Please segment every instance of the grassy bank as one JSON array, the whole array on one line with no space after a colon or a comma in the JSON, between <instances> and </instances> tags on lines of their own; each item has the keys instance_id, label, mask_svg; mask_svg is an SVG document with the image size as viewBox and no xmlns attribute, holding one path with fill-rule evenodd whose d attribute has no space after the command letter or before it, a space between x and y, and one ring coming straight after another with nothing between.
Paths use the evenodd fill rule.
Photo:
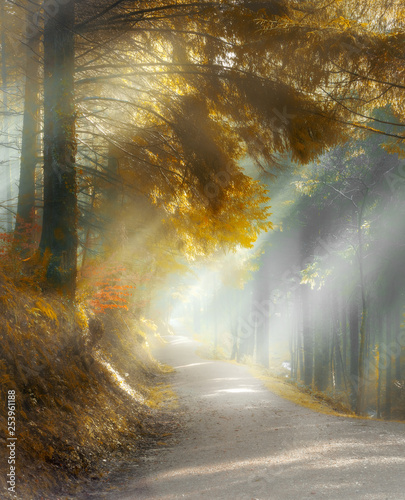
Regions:
<instances>
[{"instance_id":1,"label":"grassy bank","mask_svg":"<svg viewBox=\"0 0 405 500\"><path fill-rule=\"evenodd\" d=\"M3 449L0 455L1 474L0 478L1 498L16 498L20 500L64 498L75 493L83 480L99 481L107 474L111 461L135 456L151 443L160 439L162 428L159 418L160 405L172 396L168 393L164 378L166 369L158 364L150 355L146 335L152 331L151 325L121 310L107 311L99 316L92 315L82 306L71 307L58 296L52 296L32 287L17 284L4 276L0 276L0 378L1 382L0 445ZM10 455L8 446L11 430L6 406L9 391L15 394L16 482L15 493L9 490Z\"/></svg>"}]
</instances>

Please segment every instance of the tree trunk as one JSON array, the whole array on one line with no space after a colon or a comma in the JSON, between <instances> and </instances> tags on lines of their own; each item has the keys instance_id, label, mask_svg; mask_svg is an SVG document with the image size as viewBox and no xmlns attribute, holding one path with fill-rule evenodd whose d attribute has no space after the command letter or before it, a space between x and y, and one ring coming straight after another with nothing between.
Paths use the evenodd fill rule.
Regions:
<instances>
[{"instance_id":1,"label":"tree trunk","mask_svg":"<svg viewBox=\"0 0 405 500\"><path fill-rule=\"evenodd\" d=\"M295 292L297 308L296 319L296 336L297 334L296 348L297 352L296 357L297 361L296 378L298 382L303 382L304 378L304 367L303 344L303 338L302 331L303 333L302 318L303 317L302 310L302 291L300 286Z\"/></svg>"},{"instance_id":2,"label":"tree trunk","mask_svg":"<svg viewBox=\"0 0 405 500\"><path fill-rule=\"evenodd\" d=\"M356 406L358 387L358 376L359 344L359 323L358 302L357 297L354 297L350 305L349 320L350 342L350 374L351 392L350 399L352 408L353 410Z\"/></svg>"},{"instance_id":3,"label":"tree trunk","mask_svg":"<svg viewBox=\"0 0 405 500\"><path fill-rule=\"evenodd\" d=\"M301 302L302 308L302 334L303 344L304 366L304 372L303 376L304 384L311 388L313 380L313 332L310 320L310 301L308 296L310 292L309 287L302 285L301 288L302 298Z\"/></svg>"},{"instance_id":4,"label":"tree trunk","mask_svg":"<svg viewBox=\"0 0 405 500\"><path fill-rule=\"evenodd\" d=\"M5 18L5 0L1 2L0 18L1 20L1 44L2 48L1 57L1 73L2 85L3 117L3 122L2 133L4 144L3 151L3 165L2 169L4 173L4 181L6 185L6 195L7 203L6 207L7 211L6 216L6 228L8 233L12 233L12 221L13 213L10 207L12 199L11 176L11 166L9 150L9 116L8 93L9 93L8 84L7 55L6 38L4 22Z\"/></svg>"},{"instance_id":5,"label":"tree trunk","mask_svg":"<svg viewBox=\"0 0 405 500\"><path fill-rule=\"evenodd\" d=\"M393 336L392 335L392 325L393 327L392 317L393 313L390 309L386 314L386 347L385 351L386 361L386 369L385 392L385 416L387 419L391 419L392 396L392 360L391 345Z\"/></svg>"},{"instance_id":6,"label":"tree trunk","mask_svg":"<svg viewBox=\"0 0 405 500\"><path fill-rule=\"evenodd\" d=\"M331 293L331 298L330 309L332 313L332 344L331 361L333 364L334 390L340 391L343 385L342 383L344 376L344 370L342 358L340 334L341 332L341 326L340 319L341 313L339 309L340 303L338 297L337 289Z\"/></svg>"},{"instance_id":7,"label":"tree trunk","mask_svg":"<svg viewBox=\"0 0 405 500\"><path fill-rule=\"evenodd\" d=\"M80 274L82 275L86 272L87 256L90 249L91 243L91 226L89 225L86 230L85 233L84 243L81 258ZM96 186L92 186L89 211L92 215L94 207L96 198Z\"/></svg>"},{"instance_id":8,"label":"tree trunk","mask_svg":"<svg viewBox=\"0 0 405 500\"><path fill-rule=\"evenodd\" d=\"M75 136L74 86L74 0L60 5L56 13L46 21L44 32L44 200L43 225L40 246L42 252L50 251L50 259L47 270L47 279L51 286L73 300L75 292L77 265L77 204L75 158L76 147Z\"/></svg>"},{"instance_id":9,"label":"tree trunk","mask_svg":"<svg viewBox=\"0 0 405 500\"><path fill-rule=\"evenodd\" d=\"M323 290L313 293L314 299L317 298L316 303L317 307L315 316L317 320L314 325L314 337L315 341L314 346L314 387L319 391L323 392L327 390L329 375L329 369L333 367L333 363L329 361L329 347L330 343L329 340L331 327L329 317L329 313L328 293ZM333 354L333 343L331 351Z\"/></svg>"},{"instance_id":10,"label":"tree trunk","mask_svg":"<svg viewBox=\"0 0 405 500\"><path fill-rule=\"evenodd\" d=\"M377 315L377 337L378 335L377 342L377 349L376 370L377 392L376 402L376 406L377 418L381 418L381 386L382 380L383 362L384 360L382 355L381 348L383 337L382 331L383 329L383 324L381 314Z\"/></svg>"},{"instance_id":11,"label":"tree trunk","mask_svg":"<svg viewBox=\"0 0 405 500\"><path fill-rule=\"evenodd\" d=\"M289 317L291 326L289 343L290 353L291 377L293 380L297 380L298 358L298 349L297 345L298 333L297 322L293 318L290 309L290 305L287 301L288 313Z\"/></svg>"},{"instance_id":12,"label":"tree trunk","mask_svg":"<svg viewBox=\"0 0 405 500\"><path fill-rule=\"evenodd\" d=\"M340 309L339 314L340 328L342 339L342 372L344 380L346 379L347 371L347 310L346 301L341 289L339 289L339 307Z\"/></svg>"},{"instance_id":13,"label":"tree trunk","mask_svg":"<svg viewBox=\"0 0 405 500\"><path fill-rule=\"evenodd\" d=\"M401 305L398 299L396 297L396 303L394 309L394 321L395 343L396 348L395 351L395 379L400 381L402 377L401 368L401 355L402 349L400 341L401 329Z\"/></svg>"},{"instance_id":14,"label":"tree trunk","mask_svg":"<svg viewBox=\"0 0 405 500\"><path fill-rule=\"evenodd\" d=\"M366 367L365 365L366 361L367 337L367 310L364 268L364 246L362 226L363 212L367 198L368 189L364 196L360 209L358 209L357 218L358 250L357 254L359 263L360 286L361 300L361 320L359 334L359 350L358 373L358 384L356 408L356 412L358 415L362 415L365 409L366 385L365 375Z\"/></svg>"},{"instance_id":15,"label":"tree trunk","mask_svg":"<svg viewBox=\"0 0 405 500\"><path fill-rule=\"evenodd\" d=\"M22 252L26 253L27 246L34 245L34 235L31 227L35 220L35 172L37 160L37 138L39 118L39 102L38 97L39 89L38 74L39 64L38 60L39 40L39 35L37 34L27 40L26 57L26 74L22 142L18 203L15 236L16 243ZM26 248L21 248L22 244Z\"/></svg>"}]
</instances>

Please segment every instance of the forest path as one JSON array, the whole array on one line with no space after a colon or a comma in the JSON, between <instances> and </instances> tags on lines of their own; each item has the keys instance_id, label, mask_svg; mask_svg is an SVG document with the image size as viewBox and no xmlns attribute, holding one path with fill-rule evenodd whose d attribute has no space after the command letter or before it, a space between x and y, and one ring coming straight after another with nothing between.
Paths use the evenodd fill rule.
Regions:
<instances>
[{"instance_id":1,"label":"forest path","mask_svg":"<svg viewBox=\"0 0 405 500\"><path fill-rule=\"evenodd\" d=\"M182 427L174 443L151 451L143 464L135 469L133 476L126 474L121 488L103 497L109 500L141 500L145 499L168 500L177 499L288 500L324 499L405 500L405 429L404 424L336 417L320 414L283 399L272 393L244 367L227 362L204 360L194 353L199 344L185 336L165 336L167 344L154 351L157 359L174 367L173 386L179 397L179 422Z\"/></svg>"}]
</instances>

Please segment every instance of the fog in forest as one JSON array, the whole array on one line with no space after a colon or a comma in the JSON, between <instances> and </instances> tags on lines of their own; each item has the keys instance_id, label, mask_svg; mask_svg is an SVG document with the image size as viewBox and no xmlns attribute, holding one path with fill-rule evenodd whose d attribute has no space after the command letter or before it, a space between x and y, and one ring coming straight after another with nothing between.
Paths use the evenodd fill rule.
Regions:
<instances>
[{"instance_id":1,"label":"fog in forest","mask_svg":"<svg viewBox=\"0 0 405 500\"><path fill-rule=\"evenodd\" d=\"M175 407L176 395L165 378L172 370L153 357L153 348L176 335L199 342L198 352L205 358L251 369L259 378L275 380L348 416L387 420L405 420L405 181L403 51L405 14L400 0L314 2L228 0L168 3L164 2L46 0L42 3L0 0L0 378L5 401L10 393L19 400L22 463L45 464L50 488L53 467L79 475L114 452L133 453L136 439L158 439L159 432L166 436L163 406ZM0 415L0 431L8 430L6 415ZM24 493L31 495L31 479Z\"/></svg>"},{"instance_id":2,"label":"fog in forest","mask_svg":"<svg viewBox=\"0 0 405 500\"><path fill-rule=\"evenodd\" d=\"M354 361L362 348L365 361L364 402L367 413L371 416L390 415L393 403L396 417L401 414L403 381L401 373L402 351L404 340L402 273L399 269L404 255L404 231L405 227L403 191L405 180L402 160L381 151L376 140L367 142L373 152L364 151L353 160L346 161L343 168L351 170L349 175L342 171L341 158L348 153L345 149L336 150L322 157L319 164L311 166L304 176L283 173L267 184L272 196L271 205L273 230L259 239L252 249L217 255L208 265L196 265L188 278L172 276L169 291L162 305L174 330L181 324L203 341L210 344L215 355L240 362L255 363L268 367L272 372L325 393L356 409L358 389L358 367ZM365 345L359 345L359 332L362 327L365 333Z\"/></svg>"}]
</instances>

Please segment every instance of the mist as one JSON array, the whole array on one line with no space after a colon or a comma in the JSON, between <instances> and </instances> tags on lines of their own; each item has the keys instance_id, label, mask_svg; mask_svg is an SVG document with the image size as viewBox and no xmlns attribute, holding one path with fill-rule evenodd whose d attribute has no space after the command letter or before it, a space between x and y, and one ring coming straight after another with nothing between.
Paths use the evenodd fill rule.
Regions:
<instances>
[{"instance_id":1,"label":"mist","mask_svg":"<svg viewBox=\"0 0 405 500\"><path fill-rule=\"evenodd\" d=\"M400 418L404 408L403 356L404 340L404 308L403 271L405 218L403 160L384 151L376 137L366 140L368 150L354 160L346 155L351 148L365 145L363 141L330 151L308 168L303 176L288 170L278 174L275 181L269 181L273 229L259 239L251 250L241 249L215 257L208 266L199 265L186 282L182 281L182 294L177 292L175 275L172 284L173 299L169 321L176 330L180 322L200 340L210 346L212 356L265 367L272 373L321 393L357 412L361 393L363 409L370 416ZM359 382L359 350L363 350L363 379Z\"/></svg>"},{"instance_id":2,"label":"mist","mask_svg":"<svg viewBox=\"0 0 405 500\"><path fill-rule=\"evenodd\" d=\"M375 452L367 448L370 477L383 483L384 464L404 465L388 448L379 448L382 427L392 433L388 442L404 443L398 422L405 422L405 182L403 52L405 18L401 0L319 2L278 0L150 1L0 0L0 396L5 403L0 414L1 442L8 454L0 453L0 496L6 498L110 498L109 482L123 498L174 498L207 494L207 498L303 498L318 492L356 499L355 472L344 469L351 461L349 440L362 456L365 441L354 425L359 418L369 427ZM330 440L342 452L333 485L319 461L316 487L312 487L310 466ZM369 478L363 479L371 495L398 498L399 479L391 471L390 492L373 492ZM291 467L285 476L279 464ZM307 409L315 410L314 424Z\"/></svg>"}]
</instances>

